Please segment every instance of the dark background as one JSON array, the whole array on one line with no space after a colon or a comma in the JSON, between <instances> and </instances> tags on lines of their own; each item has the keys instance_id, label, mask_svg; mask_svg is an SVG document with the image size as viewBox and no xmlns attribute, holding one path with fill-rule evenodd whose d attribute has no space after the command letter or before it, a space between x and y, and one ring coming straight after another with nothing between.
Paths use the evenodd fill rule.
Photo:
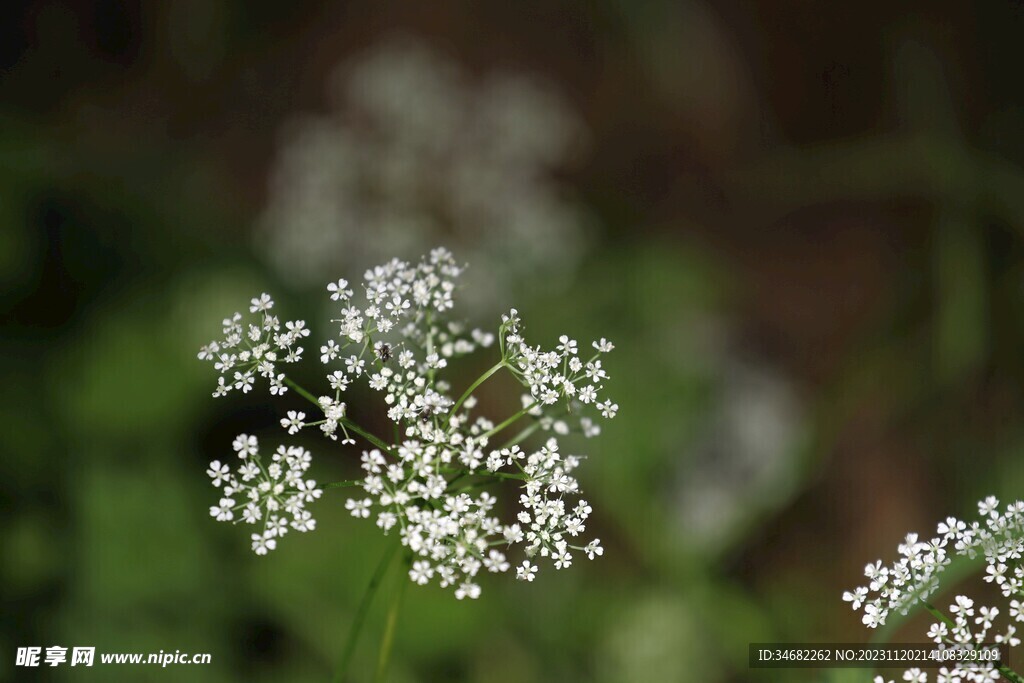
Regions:
<instances>
[{"instance_id":1,"label":"dark background","mask_svg":"<svg viewBox=\"0 0 1024 683\"><path fill-rule=\"evenodd\" d=\"M531 235L451 233L455 255L484 254L466 275L469 290L492 281L487 259L521 265L468 312L485 326L515 305L545 344L561 332L614 339L608 388L622 412L594 442L581 475L607 555L529 584L487 580L481 600L465 605L437 588L410 590L397 636L394 681L675 681L818 680L823 674L745 668L750 641L861 641L870 636L840 597L870 559L889 558L907 530L927 531L948 514L967 515L985 494L1016 498L1024 485L1021 344L1024 333L1024 39L1024 3L1006 0L979 3L645 2L244 3L238 0L135 2L5 2L0 19L0 262L3 376L0 394L0 584L3 595L0 679L325 681L384 540L373 526L346 517L342 496L328 494L315 508L319 529L261 559L250 555L243 531L214 523L205 512L215 498L203 470L241 430L272 434L282 406L259 393L214 402L212 374L194 352L217 333L220 319L263 290L276 294L283 317L305 317L323 339L323 283L374 265L353 257L356 248L414 258L447 235L414 229L385 239L368 226L324 227L345 270L306 284L267 249L268 210L292 180L279 162L290 131L337 111L329 83L396 35L420 41L475 87L496 73L528 74L561 94L586 137L542 177L586 217L569 250L542 221ZM17 646L57 644L120 651L212 652L213 665L161 671L130 667L33 671L11 667ZM355 453L313 442L319 480L350 474ZM356 674L369 676L383 620L378 605L358 653ZM916 622L899 633L906 642L924 638ZM415 120L423 99L413 90L406 99ZM542 269L522 254L554 255ZM506 402L498 387L484 400Z\"/></svg>"}]
</instances>

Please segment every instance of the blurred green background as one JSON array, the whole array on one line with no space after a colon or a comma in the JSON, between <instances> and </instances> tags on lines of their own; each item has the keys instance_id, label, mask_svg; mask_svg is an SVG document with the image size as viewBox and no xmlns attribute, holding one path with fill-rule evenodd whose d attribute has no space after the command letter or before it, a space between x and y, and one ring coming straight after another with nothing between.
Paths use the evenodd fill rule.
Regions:
<instances>
[{"instance_id":1,"label":"blurred green background","mask_svg":"<svg viewBox=\"0 0 1024 683\"><path fill-rule=\"evenodd\" d=\"M751 641L863 641L870 636L840 597L870 559L888 558L905 533L970 510L982 495L1019 496L1024 486L1024 355L1024 78L1020 69L1024 6L1015 0L980 3L654 2L249 3L233 0L5 2L0 23L0 273L2 283L0 486L0 680L324 681L330 676L357 602L386 543L374 526L346 516L343 495L330 491L315 507L318 529L259 559L250 553L243 530L215 523L206 513L215 496L203 471L242 430L279 439L277 420L295 397L210 399L215 379L194 353L218 332L220 320L262 290L274 293L283 316L306 318L317 342L329 333L323 284L343 275L354 281L383 254L411 258L440 243L468 262L464 313L484 327L513 305L521 311L535 341L549 343L559 334L615 340L608 387L622 411L587 448L582 480L606 556L528 584L488 579L481 600L463 604L439 588L410 589L397 632L393 681L746 681L867 680L869 674L747 669ZM118 652L210 652L210 666L14 669L17 646L55 644ZM322 482L351 476L357 452L313 439L314 473ZM357 652L354 680L368 680L384 620L378 603ZM483 397L495 409L515 403L498 386ZM489 359L452 377L468 383ZM912 621L902 640L920 640L924 631Z\"/></svg>"}]
</instances>

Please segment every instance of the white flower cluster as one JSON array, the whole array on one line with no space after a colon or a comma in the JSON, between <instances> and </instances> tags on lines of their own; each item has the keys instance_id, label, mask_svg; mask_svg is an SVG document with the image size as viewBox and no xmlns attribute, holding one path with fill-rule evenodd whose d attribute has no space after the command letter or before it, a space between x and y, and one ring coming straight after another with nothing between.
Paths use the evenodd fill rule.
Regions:
<instances>
[{"instance_id":1,"label":"white flower cluster","mask_svg":"<svg viewBox=\"0 0 1024 683\"><path fill-rule=\"evenodd\" d=\"M386 533L397 525L402 543L418 557L408 575L421 586L436 576L442 587L456 585L456 598L477 598L481 590L473 578L483 569L497 574L511 568L505 553L498 548L521 544L527 557L517 569L517 579L533 581L539 568L530 561L537 556L548 558L558 570L571 566L574 550L585 553L590 560L604 552L597 538L585 544L576 540L584 531L592 509L585 499L568 506L564 495L579 493L578 483L570 474L580 461L576 456L561 457L553 437L537 452L528 455L516 446L490 451L486 472L493 472L511 463L519 473L501 473L520 481L520 509L515 523L504 525L492 513L498 500L486 491L472 496L473 484L460 488L451 486L456 480L477 472L486 437L466 437L454 432L429 444L409 440L401 445L395 462L376 449L363 454L362 461L366 476L362 487L370 497L349 500L346 506L355 517L367 518L376 507L376 524Z\"/></svg>"},{"instance_id":2,"label":"white flower cluster","mask_svg":"<svg viewBox=\"0 0 1024 683\"><path fill-rule=\"evenodd\" d=\"M371 388L384 394L388 417L396 423L411 422L414 436L419 424L444 414L453 403L445 394L446 384L435 380L436 373L447 366L448 359L473 352L479 346L491 346L494 337L475 329L466 337L460 324L440 324L440 317L453 307L455 280L462 272L448 251L438 248L416 265L396 259L366 272L363 301L357 304L347 281L342 279L328 285L329 296L340 305L339 340L329 339L320 349L320 362L333 367L342 366L326 375L328 383L334 391L334 396L321 396L319 401L327 419L319 426L332 439L344 416L345 404L340 401L341 394L354 381L364 376Z\"/></svg>"},{"instance_id":3,"label":"white flower cluster","mask_svg":"<svg viewBox=\"0 0 1024 683\"><path fill-rule=\"evenodd\" d=\"M461 298L477 311L492 303L519 282L542 275L551 287L576 267L584 245L583 217L557 173L570 163L585 138L585 126L553 85L525 74L487 73L477 80L444 53L415 38L395 36L384 40L340 67L331 85L330 110L324 115L309 115L288 124L270 179L268 204L260 222L257 245L286 277L308 284L331 278L334 273L399 254L421 253L435 240L444 238L486 276Z\"/></svg>"},{"instance_id":4,"label":"white flower cluster","mask_svg":"<svg viewBox=\"0 0 1024 683\"><path fill-rule=\"evenodd\" d=\"M1009 504L1001 514L998 500L991 496L977 504L982 520L969 523L951 516L937 525L937 535L928 541L919 540L918 534L912 532L898 548L901 558L890 566L884 566L880 560L866 566L864 574L870 583L843 594L843 600L851 602L854 609L863 609L863 623L871 628L884 624L887 616L894 609L905 615L918 601L924 601L938 586L938 576L950 562L950 555L962 555L972 558L983 554L987 564L986 581L995 582L1006 597L1019 594L1024 586L1024 571L1019 562L1024 546L1024 502Z\"/></svg>"},{"instance_id":5,"label":"white flower cluster","mask_svg":"<svg viewBox=\"0 0 1024 683\"><path fill-rule=\"evenodd\" d=\"M957 595L948 610L952 616L931 624L926 636L938 646L937 650L950 652L951 666L939 668L931 680L928 672L916 667L906 669L901 680L923 683L933 680L937 683L988 683L1005 678L998 662L980 661L954 661L958 658L952 653L959 651L976 651L990 643L1008 647L1017 647L1021 641L1016 635L1017 627L1012 623L1007 625L1004 630L994 633L993 627L1001 611L995 606L975 606L975 601L964 595ZM1024 622L1021 606L1010 608L1010 616L1017 622ZM882 676L876 676L873 683L886 683Z\"/></svg>"},{"instance_id":6,"label":"white flower cluster","mask_svg":"<svg viewBox=\"0 0 1024 683\"><path fill-rule=\"evenodd\" d=\"M554 351L543 352L539 347L531 347L526 344L519 332L520 322L517 311L513 308L508 315L503 316L503 329L507 331L502 349L510 364L510 369L530 390L529 398L525 397L523 403L537 415L544 414L540 406L551 405L562 399L575 399L584 405L594 404L605 418L610 419L617 413L618 405L606 400L598 403L598 393L603 387L600 382L608 378L599 356L612 350L614 346L604 338L592 343L596 353L589 361L582 361L578 355L577 342L563 335L559 338L559 344ZM584 417L581 423L585 432L593 432L589 427L593 422Z\"/></svg>"},{"instance_id":7,"label":"white flower cluster","mask_svg":"<svg viewBox=\"0 0 1024 683\"><path fill-rule=\"evenodd\" d=\"M314 425L333 440L340 431L346 444L362 436L372 447L361 454L363 477L358 483L364 493L345 502L354 517L373 518L386 535L394 529L412 557L410 580L422 585L436 579L442 587L453 586L458 599L479 597L478 573L510 571L509 547L519 545L525 558L516 569L517 579L533 582L538 571L537 558L545 558L557 569L570 567L577 552L591 559L604 553L598 539L582 540L593 508L580 496L580 486L574 475L583 457L563 453L557 437L576 431L590 438L600 432L594 417L614 418L619 406L602 395L608 376L600 358L614 348L605 338L592 343L594 353L582 359L577 341L563 335L553 351L526 344L517 311L504 315L496 336L446 321L461 270L447 250L437 248L415 265L396 259L366 272L360 297L343 278L328 285L329 296L339 307L337 336L320 347L320 361L329 367L326 378L332 392L318 397L299 389L324 415L308 423L305 412L289 411L280 423L291 435ZM524 388L521 410L499 423L472 412L478 404L473 392L491 376L504 369ZM381 394L387 417L394 425L394 440L385 441L355 424L341 395L358 380ZM501 360L468 387L456 401L450 395L450 385L441 377L450 361L493 344L497 338ZM497 498L483 488L505 480L519 485L519 510L510 524L499 520ZM496 444L494 437L520 420L529 423L515 435ZM548 433L537 449L524 449L521 444L538 431Z\"/></svg>"},{"instance_id":8,"label":"white flower cluster","mask_svg":"<svg viewBox=\"0 0 1024 683\"><path fill-rule=\"evenodd\" d=\"M1024 552L1024 501L1013 502L1000 511L998 499L991 495L977 504L981 519L970 522L951 517L938 524L936 536L927 541L920 540L917 534L909 534L898 548L901 558L887 567L880 561L867 565L864 572L868 584L843 593L843 600L849 602L854 610L863 610L862 622L871 629L883 625L893 609L904 615L918 603L925 604L936 615L942 614L927 604L927 598L939 587L939 575L951 563L951 556L982 557L986 564L985 581L997 585L1005 598L1024 597L1024 567L1020 561ZM990 637L997 643L1013 647L1020 645L1013 622L992 637L991 628L1000 611L997 607L975 607L973 599L959 594L949 609L950 615L931 625L927 634L935 643L950 647L976 647ZM965 664L939 670L936 680L942 682L999 680L1001 670L989 665ZM1024 622L1024 605L1017 598L1009 601L1008 613L1014 622ZM910 668L903 677L909 681L928 681L927 672Z\"/></svg>"},{"instance_id":9,"label":"white flower cluster","mask_svg":"<svg viewBox=\"0 0 1024 683\"><path fill-rule=\"evenodd\" d=\"M242 462L234 473L218 460L211 462L207 472L214 486L223 490L218 505L210 507L210 515L220 521L243 522L255 525L262 524L262 531L251 534L252 550L260 556L276 548L277 539L282 538L290 528L300 532L313 531L317 523L305 506L323 495L314 480L303 478L311 462L311 454L303 448L279 446L272 456L270 464L264 465L260 457L258 439L242 433L233 441L233 448Z\"/></svg>"},{"instance_id":10,"label":"white flower cluster","mask_svg":"<svg viewBox=\"0 0 1024 683\"><path fill-rule=\"evenodd\" d=\"M296 344L310 333L302 320L286 322L283 329L277 317L270 312L275 303L267 293L251 299L249 310L262 316L258 323L243 323L243 315L237 312L231 317L223 320L223 340L213 341L199 349L198 358L213 363L216 370L221 373L214 397L224 396L234 388L246 393L252 390L257 374L269 380L271 393L275 395L284 394L287 390L283 383L284 375L276 372L276 363L295 363L302 359L303 348Z\"/></svg>"}]
</instances>

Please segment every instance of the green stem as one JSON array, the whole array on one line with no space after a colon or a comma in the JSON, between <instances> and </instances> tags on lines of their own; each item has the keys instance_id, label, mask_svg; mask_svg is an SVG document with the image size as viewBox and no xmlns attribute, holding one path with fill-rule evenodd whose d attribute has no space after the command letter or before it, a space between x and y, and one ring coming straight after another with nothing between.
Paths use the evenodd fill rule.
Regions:
<instances>
[{"instance_id":1,"label":"green stem","mask_svg":"<svg viewBox=\"0 0 1024 683\"><path fill-rule=\"evenodd\" d=\"M469 471L465 471L458 474L453 478L447 482L448 487L450 487L455 483L461 479L469 475Z\"/></svg>"},{"instance_id":2,"label":"green stem","mask_svg":"<svg viewBox=\"0 0 1024 683\"><path fill-rule=\"evenodd\" d=\"M524 481L528 479L527 475L523 473L488 472L487 471L474 473L467 470L455 470L460 476L456 478L473 474L480 476L502 479ZM449 484L449 485L455 481L454 478Z\"/></svg>"},{"instance_id":3,"label":"green stem","mask_svg":"<svg viewBox=\"0 0 1024 683\"><path fill-rule=\"evenodd\" d=\"M501 361L489 369L470 385L463 394L456 402L449 412L445 425L447 427L453 417L457 414L459 409L468 397L482 384L490 377L501 369L507 365L503 358Z\"/></svg>"},{"instance_id":4,"label":"green stem","mask_svg":"<svg viewBox=\"0 0 1024 683\"><path fill-rule=\"evenodd\" d=\"M540 428L540 422L536 422L528 427L527 427L522 430L512 438L500 446L499 449L511 448L511 447L520 443L531 435Z\"/></svg>"},{"instance_id":5,"label":"green stem","mask_svg":"<svg viewBox=\"0 0 1024 683\"><path fill-rule=\"evenodd\" d=\"M496 483L496 480L506 480L527 481L526 474L486 473L492 479L484 479L459 487L455 492L465 492L478 489Z\"/></svg>"},{"instance_id":6,"label":"green stem","mask_svg":"<svg viewBox=\"0 0 1024 683\"><path fill-rule=\"evenodd\" d=\"M381 683L385 681L393 645L397 621L406 587L410 581L403 571L397 578L399 584L394 592L387 616L385 627L378 656L376 672L373 680L377 683Z\"/></svg>"},{"instance_id":7,"label":"green stem","mask_svg":"<svg viewBox=\"0 0 1024 683\"><path fill-rule=\"evenodd\" d=\"M360 436L384 452L391 454L391 447L389 446L379 438L360 427L347 418L343 418L340 422L348 429ZM314 395L299 385L290 378L286 377L283 382L293 389L301 396L321 410L323 409L318 400Z\"/></svg>"},{"instance_id":8,"label":"green stem","mask_svg":"<svg viewBox=\"0 0 1024 683\"><path fill-rule=\"evenodd\" d=\"M398 548L398 544L390 543L382 556L360 601L350 629L333 679L335 683L343 683L362 628L365 622L369 607Z\"/></svg>"},{"instance_id":9,"label":"green stem","mask_svg":"<svg viewBox=\"0 0 1024 683\"><path fill-rule=\"evenodd\" d=\"M947 616L940 610L930 603L924 600L920 601L927 611L944 623L946 626L951 628L955 626L955 622Z\"/></svg>"},{"instance_id":10,"label":"green stem","mask_svg":"<svg viewBox=\"0 0 1024 683\"><path fill-rule=\"evenodd\" d=\"M525 415L531 410L538 405L539 401L535 401L501 423L484 434L483 437L488 438L498 433Z\"/></svg>"},{"instance_id":11,"label":"green stem","mask_svg":"<svg viewBox=\"0 0 1024 683\"><path fill-rule=\"evenodd\" d=\"M323 485L324 489L338 488L351 487L358 486L365 482L362 480L346 480L340 481L327 483Z\"/></svg>"},{"instance_id":12,"label":"green stem","mask_svg":"<svg viewBox=\"0 0 1024 683\"><path fill-rule=\"evenodd\" d=\"M494 473L489 473L489 476L495 477L499 479L516 480L524 481L528 480L527 474L512 473L508 473L496 472Z\"/></svg>"},{"instance_id":13,"label":"green stem","mask_svg":"<svg viewBox=\"0 0 1024 683\"><path fill-rule=\"evenodd\" d=\"M321 409L318 399L312 394L288 377L285 377L284 382L301 396Z\"/></svg>"},{"instance_id":14,"label":"green stem","mask_svg":"<svg viewBox=\"0 0 1024 683\"><path fill-rule=\"evenodd\" d=\"M496 482L489 480L482 480L459 488L455 491L458 493L466 492L478 489Z\"/></svg>"},{"instance_id":15,"label":"green stem","mask_svg":"<svg viewBox=\"0 0 1024 683\"><path fill-rule=\"evenodd\" d=\"M382 440L374 435L364 430L347 418L343 418L341 421L349 430L359 435L384 452L389 454L393 453L391 447Z\"/></svg>"}]
</instances>

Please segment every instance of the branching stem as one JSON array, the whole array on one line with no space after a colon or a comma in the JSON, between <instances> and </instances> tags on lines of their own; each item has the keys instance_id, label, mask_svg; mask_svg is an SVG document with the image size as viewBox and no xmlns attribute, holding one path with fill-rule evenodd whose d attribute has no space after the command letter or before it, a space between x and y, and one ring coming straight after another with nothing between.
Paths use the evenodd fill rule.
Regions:
<instances>
[{"instance_id":1,"label":"branching stem","mask_svg":"<svg viewBox=\"0 0 1024 683\"><path fill-rule=\"evenodd\" d=\"M365 622L369 608L387 570L399 546L397 543L389 543L375 570L359 604L343 648L340 660L334 676L334 683L342 683L346 680L346 676L355 647Z\"/></svg>"},{"instance_id":2,"label":"branching stem","mask_svg":"<svg viewBox=\"0 0 1024 683\"><path fill-rule=\"evenodd\" d=\"M475 390L494 374L506 366L506 362L503 358L500 362L493 366L485 372L471 384L453 406L449 412L445 425L447 427L451 420L458 412L460 408L463 404Z\"/></svg>"},{"instance_id":3,"label":"branching stem","mask_svg":"<svg viewBox=\"0 0 1024 683\"><path fill-rule=\"evenodd\" d=\"M378 437L360 427L346 417L340 420L340 424L363 438L379 449L391 455L391 447ZM299 385L290 378L286 377L283 382L293 389L301 396L321 410L323 409L318 400L314 395Z\"/></svg>"}]
</instances>

